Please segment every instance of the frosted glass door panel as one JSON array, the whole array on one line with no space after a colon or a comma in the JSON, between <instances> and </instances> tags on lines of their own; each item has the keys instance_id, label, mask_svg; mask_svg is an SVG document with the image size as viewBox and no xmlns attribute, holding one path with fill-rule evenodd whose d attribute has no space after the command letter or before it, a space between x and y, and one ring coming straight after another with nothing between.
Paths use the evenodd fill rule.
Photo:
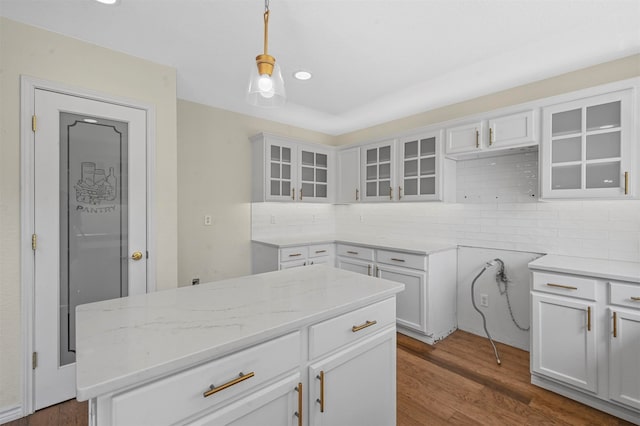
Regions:
<instances>
[{"instance_id":1,"label":"frosted glass door panel","mask_svg":"<svg viewBox=\"0 0 640 426\"><path fill-rule=\"evenodd\" d=\"M558 163L576 161L581 161L582 157L582 137L571 137L573 138L561 139L552 141L552 163Z\"/></svg>"},{"instance_id":2,"label":"frosted glass door panel","mask_svg":"<svg viewBox=\"0 0 640 426\"><path fill-rule=\"evenodd\" d=\"M620 127L621 123L621 101L587 107L586 116L586 125L587 131L591 131L601 129Z\"/></svg>"},{"instance_id":3,"label":"frosted glass door panel","mask_svg":"<svg viewBox=\"0 0 640 426\"><path fill-rule=\"evenodd\" d=\"M66 113L60 113L60 304L61 320L60 366L75 362L75 309L77 305L126 296L128 291L128 123Z\"/></svg>"},{"instance_id":4,"label":"frosted glass door panel","mask_svg":"<svg viewBox=\"0 0 640 426\"><path fill-rule=\"evenodd\" d=\"M569 134L580 133L582 129L582 110L580 109L573 110L556 113L552 115L552 136L561 136Z\"/></svg>"},{"instance_id":5,"label":"frosted glass door panel","mask_svg":"<svg viewBox=\"0 0 640 426\"><path fill-rule=\"evenodd\" d=\"M581 189L581 165L575 165L573 166L560 166L552 168L552 189Z\"/></svg>"},{"instance_id":6,"label":"frosted glass door panel","mask_svg":"<svg viewBox=\"0 0 640 426\"><path fill-rule=\"evenodd\" d=\"M586 159L588 160L612 158L620 157L621 153L621 133L618 131L614 132L602 133L587 136L586 143Z\"/></svg>"},{"instance_id":7,"label":"frosted glass door panel","mask_svg":"<svg viewBox=\"0 0 640 426\"><path fill-rule=\"evenodd\" d=\"M382 201L391 199L392 175L394 173L392 161L392 144L381 144L371 147L367 147L363 148L364 168L365 172L363 182L365 190L363 200L378 200Z\"/></svg>"},{"instance_id":8,"label":"frosted glass door panel","mask_svg":"<svg viewBox=\"0 0 640 426\"><path fill-rule=\"evenodd\" d=\"M620 162L613 162L611 163L604 163L586 164L586 188L605 188L620 187Z\"/></svg>"},{"instance_id":9,"label":"frosted glass door panel","mask_svg":"<svg viewBox=\"0 0 640 426\"><path fill-rule=\"evenodd\" d=\"M276 197L283 196L287 197L291 192L291 148L277 145L271 145L270 150L271 154L270 175L270 195Z\"/></svg>"},{"instance_id":10,"label":"frosted glass door panel","mask_svg":"<svg viewBox=\"0 0 640 426\"><path fill-rule=\"evenodd\" d=\"M309 200L326 199L328 196L327 186L328 188L328 154L318 153L310 150L302 149L300 154L301 170L300 200Z\"/></svg>"},{"instance_id":11,"label":"frosted glass door panel","mask_svg":"<svg viewBox=\"0 0 640 426\"><path fill-rule=\"evenodd\" d=\"M435 195L436 155L436 137L427 137L404 141L401 146L402 150L402 188L400 188L402 199L417 200L422 198L426 195Z\"/></svg>"}]
</instances>

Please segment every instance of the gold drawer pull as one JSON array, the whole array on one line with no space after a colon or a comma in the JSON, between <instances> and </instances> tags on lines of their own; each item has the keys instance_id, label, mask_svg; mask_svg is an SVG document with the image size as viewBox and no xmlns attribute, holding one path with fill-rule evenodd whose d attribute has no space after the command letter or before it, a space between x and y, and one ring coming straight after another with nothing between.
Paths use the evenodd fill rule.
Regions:
<instances>
[{"instance_id":1,"label":"gold drawer pull","mask_svg":"<svg viewBox=\"0 0 640 426\"><path fill-rule=\"evenodd\" d=\"M373 265L369 264L367 270L367 275L370 276L371 276L371 272L372 266Z\"/></svg>"},{"instance_id":2,"label":"gold drawer pull","mask_svg":"<svg viewBox=\"0 0 640 426\"><path fill-rule=\"evenodd\" d=\"M324 253L328 250L316 250L315 253L317 254Z\"/></svg>"},{"instance_id":3,"label":"gold drawer pull","mask_svg":"<svg viewBox=\"0 0 640 426\"><path fill-rule=\"evenodd\" d=\"M216 387L213 385L211 385L209 390L203 393L203 395L205 398L239 383L248 379L254 377L255 373L251 372L247 374L240 372L239 377L228 382L220 386Z\"/></svg>"},{"instance_id":4,"label":"gold drawer pull","mask_svg":"<svg viewBox=\"0 0 640 426\"><path fill-rule=\"evenodd\" d=\"M493 130L490 126L489 131L489 146L492 146L493 142Z\"/></svg>"},{"instance_id":5,"label":"gold drawer pull","mask_svg":"<svg viewBox=\"0 0 640 426\"><path fill-rule=\"evenodd\" d=\"M295 389L298 393L298 410L299 411L295 412L295 415L298 419L298 426L302 426L303 422L303 396L302 398L303 392L303 385L300 381Z\"/></svg>"},{"instance_id":6,"label":"gold drawer pull","mask_svg":"<svg viewBox=\"0 0 640 426\"><path fill-rule=\"evenodd\" d=\"M355 192L355 201L359 201L359 189L356 189Z\"/></svg>"},{"instance_id":7,"label":"gold drawer pull","mask_svg":"<svg viewBox=\"0 0 640 426\"><path fill-rule=\"evenodd\" d=\"M624 175L624 194L627 195L629 194L629 172L625 172Z\"/></svg>"},{"instance_id":8,"label":"gold drawer pull","mask_svg":"<svg viewBox=\"0 0 640 426\"><path fill-rule=\"evenodd\" d=\"M631 296L630 299L631 301L636 302L640 302L640 297Z\"/></svg>"},{"instance_id":9,"label":"gold drawer pull","mask_svg":"<svg viewBox=\"0 0 640 426\"><path fill-rule=\"evenodd\" d=\"M591 331L591 306L587 307L587 330L590 331Z\"/></svg>"},{"instance_id":10,"label":"gold drawer pull","mask_svg":"<svg viewBox=\"0 0 640 426\"><path fill-rule=\"evenodd\" d=\"M476 129L476 148L479 148L480 147L479 140L479 131L480 130Z\"/></svg>"},{"instance_id":11,"label":"gold drawer pull","mask_svg":"<svg viewBox=\"0 0 640 426\"><path fill-rule=\"evenodd\" d=\"M295 200L295 188L292 188L292 200Z\"/></svg>"},{"instance_id":12,"label":"gold drawer pull","mask_svg":"<svg viewBox=\"0 0 640 426\"><path fill-rule=\"evenodd\" d=\"M294 254L289 254L289 257L297 257L302 255L301 253L298 253Z\"/></svg>"},{"instance_id":13,"label":"gold drawer pull","mask_svg":"<svg viewBox=\"0 0 640 426\"><path fill-rule=\"evenodd\" d=\"M617 314L614 310L613 315L613 337L616 338L617 336Z\"/></svg>"},{"instance_id":14,"label":"gold drawer pull","mask_svg":"<svg viewBox=\"0 0 640 426\"><path fill-rule=\"evenodd\" d=\"M361 330L374 325L377 324L377 321L368 321L368 319L365 323L357 326L352 326L352 332L357 332Z\"/></svg>"},{"instance_id":15,"label":"gold drawer pull","mask_svg":"<svg viewBox=\"0 0 640 426\"><path fill-rule=\"evenodd\" d=\"M320 405L320 412L323 413L324 411L324 371L320 371L319 375L315 377L320 380L320 396L321 397L316 400Z\"/></svg>"},{"instance_id":16,"label":"gold drawer pull","mask_svg":"<svg viewBox=\"0 0 640 426\"><path fill-rule=\"evenodd\" d=\"M404 259L392 258L389 260L400 262L405 262L405 260Z\"/></svg>"},{"instance_id":17,"label":"gold drawer pull","mask_svg":"<svg viewBox=\"0 0 640 426\"><path fill-rule=\"evenodd\" d=\"M354 251L347 251L348 254L356 255L360 254L358 252Z\"/></svg>"},{"instance_id":18,"label":"gold drawer pull","mask_svg":"<svg viewBox=\"0 0 640 426\"><path fill-rule=\"evenodd\" d=\"M578 290L578 288L576 287L564 285L552 283L548 283L545 285L552 287L567 289L572 290Z\"/></svg>"}]
</instances>

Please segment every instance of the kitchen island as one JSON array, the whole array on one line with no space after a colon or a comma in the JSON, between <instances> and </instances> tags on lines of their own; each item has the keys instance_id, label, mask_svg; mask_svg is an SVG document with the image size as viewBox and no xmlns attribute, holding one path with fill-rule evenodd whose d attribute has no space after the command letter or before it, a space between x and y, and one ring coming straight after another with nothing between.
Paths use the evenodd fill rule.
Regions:
<instances>
[{"instance_id":1,"label":"kitchen island","mask_svg":"<svg viewBox=\"0 0 640 426\"><path fill-rule=\"evenodd\" d=\"M395 425L395 295L404 288L402 284L319 265L306 268L278 271L84 305L77 307L77 399L90 401L90 425L230 424L239 425L270 424L295 425L368 424Z\"/></svg>"}]
</instances>

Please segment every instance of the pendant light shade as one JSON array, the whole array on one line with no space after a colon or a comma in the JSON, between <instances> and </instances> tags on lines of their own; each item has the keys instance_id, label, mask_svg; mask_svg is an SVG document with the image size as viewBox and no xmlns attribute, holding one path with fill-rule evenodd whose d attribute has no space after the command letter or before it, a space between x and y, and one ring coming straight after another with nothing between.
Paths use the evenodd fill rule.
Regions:
<instances>
[{"instance_id":1,"label":"pendant light shade","mask_svg":"<svg viewBox=\"0 0 640 426\"><path fill-rule=\"evenodd\" d=\"M286 96L283 78L279 67L274 57L268 54L268 30L269 8L268 0L265 1L264 24L264 53L256 56L256 64L252 68L248 87L247 100L252 105L264 107L277 107L283 105L286 100Z\"/></svg>"}]
</instances>

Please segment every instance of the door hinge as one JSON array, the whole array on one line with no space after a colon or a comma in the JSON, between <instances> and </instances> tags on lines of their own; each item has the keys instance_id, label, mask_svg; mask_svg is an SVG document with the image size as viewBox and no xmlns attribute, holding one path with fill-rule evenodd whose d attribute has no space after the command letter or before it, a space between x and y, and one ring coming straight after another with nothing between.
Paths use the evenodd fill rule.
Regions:
<instances>
[{"instance_id":1,"label":"door hinge","mask_svg":"<svg viewBox=\"0 0 640 426\"><path fill-rule=\"evenodd\" d=\"M37 352L33 352L32 355L32 369L36 369L37 368L38 360Z\"/></svg>"},{"instance_id":2,"label":"door hinge","mask_svg":"<svg viewBox=\"0 0 640 426\"><path fill-rule=\"evenodd\" d=\"M32 131L36 133L37 123L36 115L33 115L32 118Z\"/></svg>"},{"instance_id":3,"label":"door hinge","mask_svg":"<svg viewBox=\"0 0 640 426\"><path fill-rule=\"evenodd\" d=\"M34 250L35 251L37 247L37 236L36 234L32 234L32 250Z\"/></svg>"}]
</instances>

